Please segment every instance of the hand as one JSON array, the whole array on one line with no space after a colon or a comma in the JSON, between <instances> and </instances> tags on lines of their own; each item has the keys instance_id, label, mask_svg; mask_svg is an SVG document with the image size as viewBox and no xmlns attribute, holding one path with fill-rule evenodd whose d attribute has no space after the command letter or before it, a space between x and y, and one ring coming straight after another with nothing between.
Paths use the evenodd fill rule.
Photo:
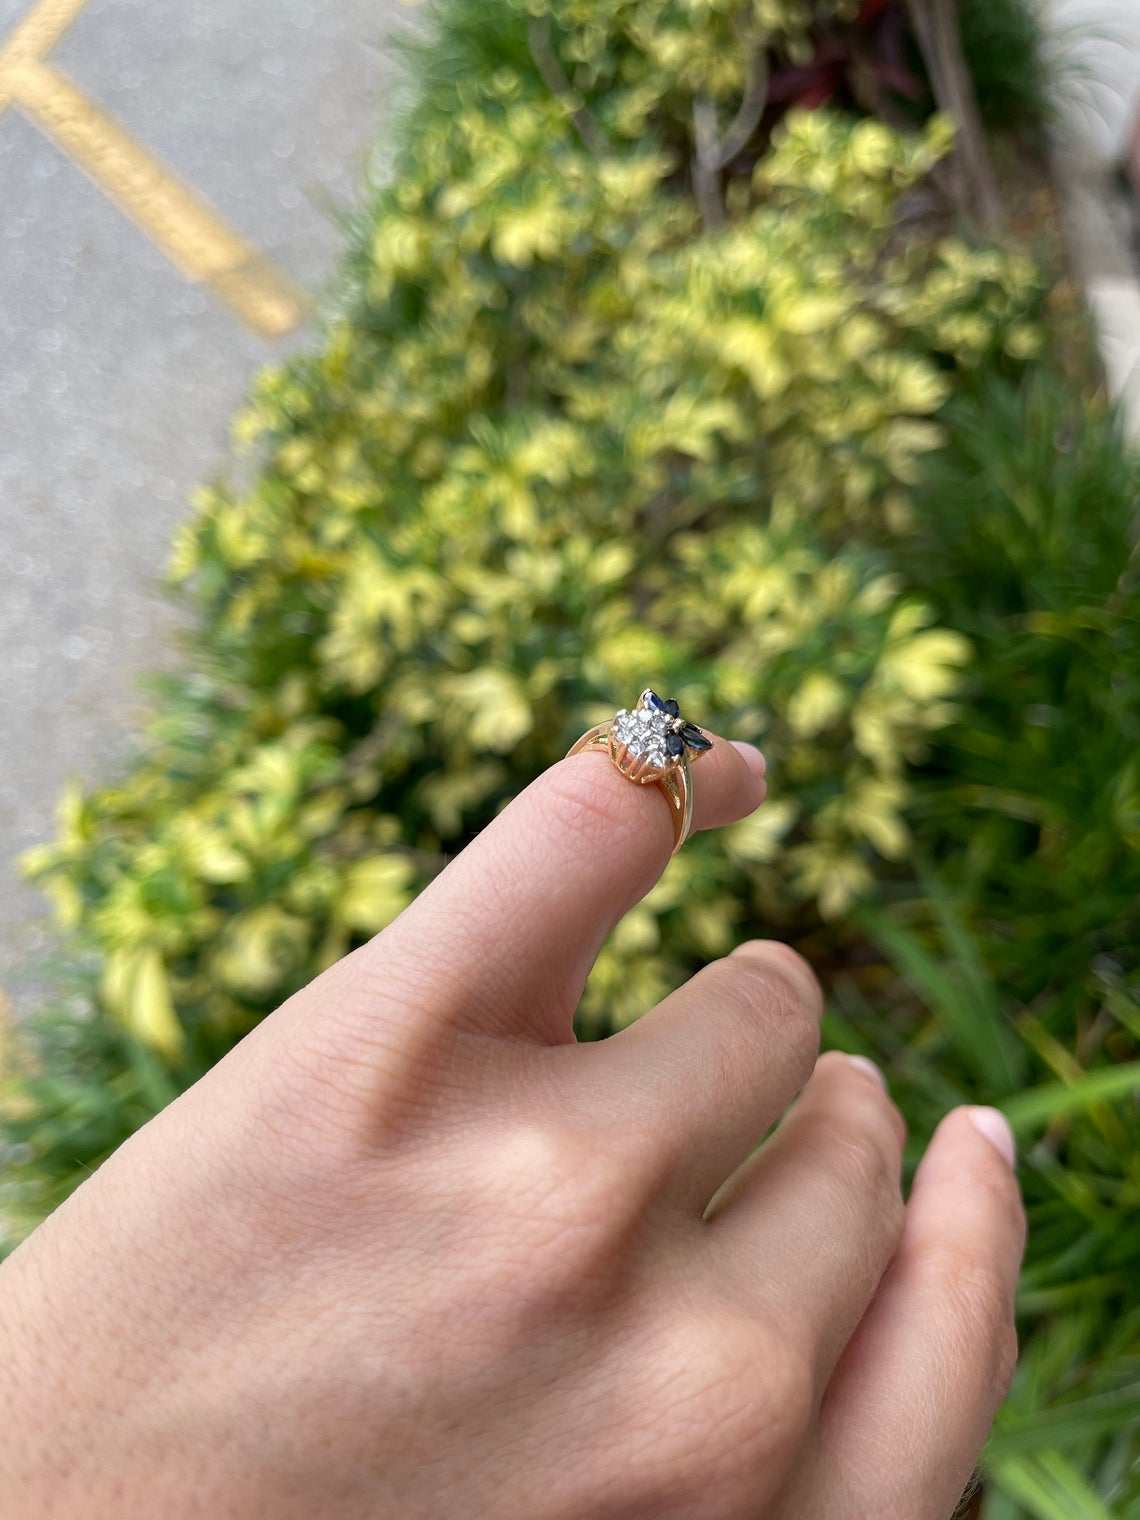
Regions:
<instances>
[{"instance_id":1,"label":"hand","mask_svg":"<svg viewBox=\"0 0 1140 1520\"><path fill-rule=\"evenodd\" d=\"M0 1269L0 1512L9 1520L208 1519L213 1520L521 1520L946 1520L964 1486L1013 1366L1012 1299L1022 1243L1022 1209L994 1111L953 1111L928 1147L905 1211L899 1189L903 1124L872 1068L835 1053L816 1060L821 997L807 965L780 943L750 942L704 969L631 1028L601 1043L574 1044L571 1017L596 949L664 868L673 837L658 791L631 785L598 755L578 754L554 765L504 810L395 922L284 1005L193 1088L125 1144ZM760 755L719 740L695 773L699 828L735 820L763 800ZM749 1155L790 1103L774 1139Z\"/></svg>"}]
</instances>

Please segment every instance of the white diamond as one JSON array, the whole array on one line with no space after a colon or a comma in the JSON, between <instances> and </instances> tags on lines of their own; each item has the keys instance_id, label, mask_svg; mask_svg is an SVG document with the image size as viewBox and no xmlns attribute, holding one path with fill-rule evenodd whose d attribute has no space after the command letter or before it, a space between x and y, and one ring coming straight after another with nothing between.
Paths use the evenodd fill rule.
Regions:
<instances>
[{"instance_id":1,"label":"white diamond","mask_svg":"<svg viewBox=\"0 0 1140 1520\"><path fill-rule=\"evenodd\" d=\"M624 743L633 757L643 757L655 768L664 769L669 762L665 741L673 721L667 713L651 708L641 708L630 711L623 709L616 714L613 723L614 736L618 743Z\"/></svg>"}]
</instances>

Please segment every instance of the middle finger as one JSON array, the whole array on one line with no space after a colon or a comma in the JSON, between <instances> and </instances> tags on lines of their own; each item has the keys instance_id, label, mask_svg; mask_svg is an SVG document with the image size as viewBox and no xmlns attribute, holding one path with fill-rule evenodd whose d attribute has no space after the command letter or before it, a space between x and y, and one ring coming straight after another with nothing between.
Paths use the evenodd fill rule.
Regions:
<instances>
[{"instance_id":1,"label":"middle finger","mask_svg":"<svg viewBox=\"0 0 1140 1520\"><path fill-rule=\"evenodd\" d=\"M749 1156L811 1075L816 1060L823 1003L819 983L797 952L777 941L750 940L722 959L709 963L632 1025L606 1040L578 1048L575 1064L601 1133L616 1126L624 1137L637 1133L652 1137L662 1197L696 1221L720 1185Z\"/></svg>"}]
</instances>

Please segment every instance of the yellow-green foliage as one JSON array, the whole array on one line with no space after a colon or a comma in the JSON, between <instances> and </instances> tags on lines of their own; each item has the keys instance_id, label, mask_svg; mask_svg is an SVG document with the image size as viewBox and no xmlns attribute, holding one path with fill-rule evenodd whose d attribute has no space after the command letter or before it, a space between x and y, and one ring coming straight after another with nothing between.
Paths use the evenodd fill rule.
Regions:
<instances>
[{"instance_id":1,"label":"yellow-green foliage","mask_svg":"<svg viewBox=\"0 0 1140 1520\"><path fill-rule=\"evenodd\" d=\"M908 249L892 232L895 205L948 146L942 121L915 137L825 114L790 116L767 154L727 186L728 226L706 232L685 189L690 149L682 103L703 91L727 119L744 78L739 6L558 2L553 8L561 69L589 88L598 145L582 140L578 98L553 93L535 71L506 66L450 84L446 108L420 110L394 181L376 200L348 304L318 353L262 377L236 431L261 464L249 488L207 490L177 542L172 569L199 609L193 670L162 701L142 758L121 784L65 802L58 840L29 861L63 916L100 951L104 1008L175 1063L195 1028L235 1033L402 907L444 859L580 732L653 683L715 729L763 743L772 761L773 802L713 844L694 839L600 957L586 1011L632 1018L698 958L719 954L762 921L841 913L870 883L876 862L907 850L907 766L948 718L970 649L899 588L874 544L904 520L920 460L940 440L939 410L964 366L1033 343L1034 272L1023 259L954 242ZM793 47L810 7L762 3L747 20L752 33Z\"/></svg>"},{"instance_id":2,"label":"yellow-green foliage","mask_svg":"<svg viewBox=\"0 0 1140 1520\"><path fill-rule=\"evenodd\" d=\"M810 59L814 24L853 17L859 9L858 0L717 0L537 0L516 0L519 10L533 17L553 20L559 29L561 54L572 86L588 95L605 91L604 120L617 122L636 109L643 121L652 107L657 114L676 110L687 116L687 105L695 95L708 96L734 110L747 82L752 54L759 44L796 63ZM627 100L627 90L635 96L636 108Z\"/></svg>"}]
</instances>

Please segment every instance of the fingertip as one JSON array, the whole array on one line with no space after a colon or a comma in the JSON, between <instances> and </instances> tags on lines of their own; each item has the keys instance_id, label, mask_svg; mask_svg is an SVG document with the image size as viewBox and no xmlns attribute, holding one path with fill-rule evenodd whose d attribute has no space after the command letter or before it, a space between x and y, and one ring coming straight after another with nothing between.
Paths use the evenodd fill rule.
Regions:
<instances>
[{"instance_id":1,"label":"fingertip","mask_svg":"<svg viewBox=\"0 0 1140 1520\"><path fill-rule=\"evenodd\" d=\"M706 730L706 735L712 742L712 749L704 756L698 756L691 766L694 814L693 825L695 829L717 828L741 821L763 803L767 795L766 766L761 752L746 741L730 740Z\"/></svg>"},{"instance_id":2,"label":"fingertip","mask_svg":"<svg viewBox=\"0 0 1140 1520\"><path fill-rule=\"evenodd\" d=\"M816 1013L817 1018L822 1015L824 1001L821 985L812 967L798 951L783 941L759 938L742 941L729 954L763 961L768 969L798 990L806 1005Z\"/></svg>"},{"instance_id":3,"label":"fingertip","mask_svg":"<svg viewBox=\"0 0 1140 1520\"><path fill-rule=\"evenodd\" d=\"M1026 1215L1016 1170L1016 1156L1012 1132L1001 1110L983 1105L961 1105L946 1114L937 1127L917 1170L911 1200L924 1199L935 1215L948 1209L956 1215L956 1227L961 1228L965 1219L987 1217L991 1228L1019 1259L1026 1235Z\"/></svg>"},{"instance_id":4,"label":"fingertip","mask_svg":"<svg viewBox=\"0 0 1140 1520\"><path fill-rule=\"evenodd\" d=\"M884 1091L888 1090L887 1078L881 1068L869 1058L858 1054L847 1054L846 1058L849 1064L878 1084Z\"/></svg>"},{"instance_id":5,"label":"fingertip","mask_svg":"<svg viewBox=\"0 0 1140 1520\"><path fill-rule=\"evenodd\" d=\"M742 757L756 779L762 782L766 781L767 765L766 758L758 747L746 741L740 740L730 740L731 745Z\"/></svg>"},{"instance_id":6,"label":"fingertip","mask_svg":"<svg viewBox=\"0 0 1140 1520\"><path fill-rule=\"evenodd\" d=\"M837 1050L829 1050L820 1055L816 1063L813 1081L819 1080L827 1084L825 1104L831 1106L834 1102L834 1082L850 1093L850 1073L855 1072L858 1090L865 1092L869 1084L877 1096L876 1109L887 1116L894 1131L900 1151L906 1140L907 1128L904 1116L891 1098L886 1075L876 1063L866 1057Z\"/></svg>"},{"instance_id":7,"label":"fingertip","mask_svg":"<svg viewBox=\"0 0 1140 1520\"><path fill-rule=\"evenodd\" d=\"M1016 1143L1012 1128L1001 1110L991 1106L974 1106L966 1109L965 1113L973 1128L989 1142L1012 1170L1016 1165Z\"/></svg>"},{"instance_id":8,"label":"fingertip","mask_svg":"<svg viewBox=\"0 0 1140 1520\"><path fill-rule=\"evenodd\" d=\"M999 1159L1004 1169L1016 1173L1016 1145L1012 1129L1005 1115L996 1107L985 1105L959 1105L945 1114L935 1130L928 1152L933 1158L945 1157L944 1165L958 1169Z\"/></svg>"},{"instance_id":9,"label":"fingertip","mask_svg":"<svg viewBox=\"0 0 1140 1520\"><path fill-rule=\"evenodd\" d=\"M766 776L767 766L765 757L758 747L746 741L733 739L725 742L721 748L734 758L735 762L731 769L734 774L727 790L730 808L737 818L746 817L766 800L768 790Z\"/></svg>"}]
</instances>

